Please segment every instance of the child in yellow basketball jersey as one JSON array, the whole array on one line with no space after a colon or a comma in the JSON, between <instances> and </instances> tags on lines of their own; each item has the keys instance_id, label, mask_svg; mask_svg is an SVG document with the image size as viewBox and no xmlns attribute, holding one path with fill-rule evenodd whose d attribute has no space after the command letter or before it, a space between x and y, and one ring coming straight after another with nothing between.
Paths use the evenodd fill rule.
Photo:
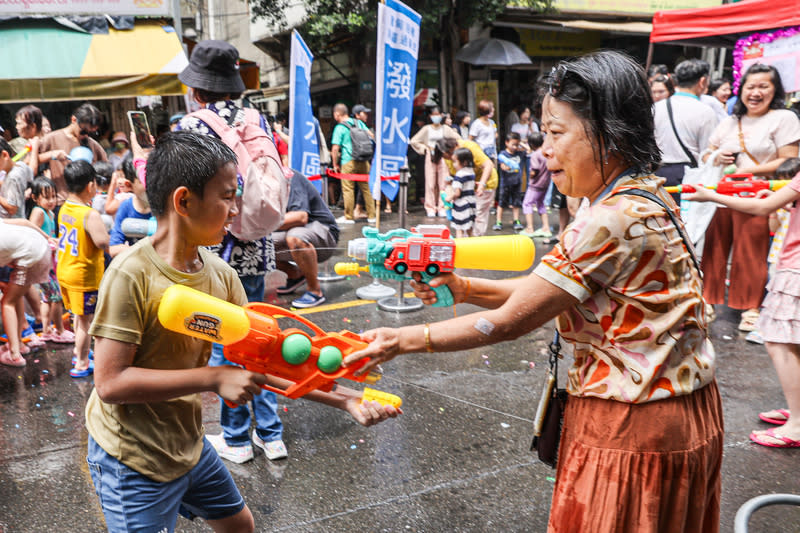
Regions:
<instances>
[{"instance_id":1,"label":"child in yellow basketball jersey","mask_svg":"<svg viewBox=\"0 0 800 533\"><path fill-rule=\"evenodd\" d=\"M59 243L57 254L57 278L60 285L65 308L75 315L74 328L75 334L74 365L69 375L76 378L86 377L93 373L93 365L89 357L91 339L88 332L94 314L99 286L104 270L104 251L108 250L109 237L99 213L90 206L96 192L95 171L91 164L81 159L70 163L63 172L69 194L58 215Z\"/></svg>"}]
</instances>

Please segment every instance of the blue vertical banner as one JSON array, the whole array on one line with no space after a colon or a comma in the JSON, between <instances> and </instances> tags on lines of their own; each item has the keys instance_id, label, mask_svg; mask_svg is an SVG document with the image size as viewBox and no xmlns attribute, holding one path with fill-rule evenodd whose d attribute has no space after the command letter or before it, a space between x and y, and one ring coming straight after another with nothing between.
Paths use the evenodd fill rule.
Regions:
<instances>
[{"instance_id":1,"label":"blue vertical banner","mask_svg":"<svg viewBox=\"0 0 800 533\"><path fill-rule=\"evenodd\" d=\"M412 120L414 91L417 67L421 16L400 1L388 0L378 6L375 126L376 134L375 156L370 171L370 189L374 198L379 201L381 190L391 201L396 198L399 187L397 181L381 181L377 176L394 176L405 163Z\"/></svg>"},{"instance_id":2,"label":"blue vertical banner","mask_svg":"<svg viewBox=\"0 0 800 533\"><path fill-rule=\"evenodd\" d=\"M308 178L320 174L319 146L317 139L317 128L311 105L310 88L311 67L314 57L297 31L293 31L291 42L290 79L290 95L291 99L289 114L290 133L289 152L289 161L291 168L299 171ZM315 187L321 192L321 180L313 180Z\"/></svg>"}]
</instances>

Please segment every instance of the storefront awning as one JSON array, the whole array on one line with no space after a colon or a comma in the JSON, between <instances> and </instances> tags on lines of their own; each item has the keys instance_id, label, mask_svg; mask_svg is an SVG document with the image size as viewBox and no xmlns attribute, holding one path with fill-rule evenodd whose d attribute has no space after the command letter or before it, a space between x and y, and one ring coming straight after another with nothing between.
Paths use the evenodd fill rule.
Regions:
<instances>
[{"instance_id":1,"label":"storefront awning","mask_svg":"<svg viewBox=\"0 0 800 533\"><path fill-rule=\"evenodd\" d=\"M595 31L600 31L623 34L644 35L649 35L652 30L652 24L645 22L625 22L603 21L581 20L559 20L543 19L541 22L567 28Z\"/></svg>"},{"instance_id":2,"label":"storefront awning","mask_svg":"<svg viewBox=\"0 0 800 533\"><path fill-rule=\"evenodd\" d=\"M117 98L134 96L182 94L185 89L176 76L189 63L173 27L149 21L137 22L133 30L123 31L112 29L106 34L89 34L58 27L44 20L15 26L0 26L0 39L4 53L4 64L0 74L0 102Z\"/></svg>"}]
</instances>

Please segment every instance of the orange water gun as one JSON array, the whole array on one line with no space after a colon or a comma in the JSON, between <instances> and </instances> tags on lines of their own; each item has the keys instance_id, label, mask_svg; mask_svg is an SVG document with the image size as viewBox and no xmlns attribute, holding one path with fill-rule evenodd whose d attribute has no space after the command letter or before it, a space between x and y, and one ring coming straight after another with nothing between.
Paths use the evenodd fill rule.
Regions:
<instances>
[{"instance_id":1,"label":"orange water gun","mask_svg":"<svg viewBox=\"0 0 800 533\"><path fill-rule=\"evenodd\" d=\"M722 178L717 185L706 186L706 188L713 190L720 194L731 196L744 197L754 197L759 191L764 190L776 191L788 184L792 180L769 180L753 179L753 174L732 174ZM670 193L691 193L696 192L696 187L691 185L679 185L675 186L668 186L664 189Z\"/></svg>"},{"instance_id":2,"label":"orange water gun","mask_svg":"<svg viewBox=\"0 0 800 533\"><path fill-rule=\"evenodd\" d=\"M345 368L342 363L344 357L367 346L360 336L350 331L326 332L310 321L285 309L264 303L254 302L242 307L182 285L173 285L164 292L158 310L158 319L166 329L224 345L225 358L251 371L283 378L293 383L286 390L265 384L264 389L295 399L301 397L314 390L331 391L337 379L341 378L372 384L380 379L380 374L370 373L359 376L353 374L370 360L365 358ZM398 396L369 388L364 388L362 401L374 401L399 408L403 402ZM276 319L281 317L290 318L303 324L313 332L313 336L298 328L281 329Z\"/></svg>"}]
</instances>

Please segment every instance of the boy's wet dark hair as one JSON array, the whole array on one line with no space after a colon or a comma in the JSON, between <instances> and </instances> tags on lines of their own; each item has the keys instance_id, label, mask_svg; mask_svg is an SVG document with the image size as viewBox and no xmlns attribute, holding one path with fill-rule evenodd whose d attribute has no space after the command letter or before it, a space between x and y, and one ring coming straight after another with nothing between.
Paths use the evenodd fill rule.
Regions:
<instances>
[{"instance_id":1,"label":"boy's wet dark hair","mask_svg":"<svg viewBox=\"0 0 800 533\"><path fill-rule=\"evenodd\" d=\"M453 152L454 157L459 163L462 167L469 168L474 167L474 159L472 153L469 149L465 148L458 148Z\"/></svg>"},{"instance_id":2,"label":"boy's wet dark hair","mask_svg":"<svg viewBox=\"0 0 800 533\"><path fill-rule=\"evenodd\" d=\"M784 162L779 165L775 172L775 177L778 179L791 179L795 177L800 171L800 158L787 158Z\"/></svg>"},{"instance_id":3,"label":"boy's wet dark hair","mask_svg":"<svg viewBox=\"0 0 800 533\"><path fill-rule=\"evenodd\" d=\"M64 171L64 178L69 192L78 194L85 190L88 184L96 179L96 173L94 168L91 164L84 160L77 160L68 164Z\"/></svg>"},{"instance_id":4,"label":"boy's wet dark hair","mask_svg":"<svg viewBox=\"0 0 800 533\"><path fill-rule=\"evenodd\" d=\"M235 153L221 141L213 137L184 131L167 132L159 138L147 161L146 170L147 174L146 190L151 210L154 216L160 216L166 213L172 194L178 187L185 186L192 192L202 197L206 183L211 180L223 165L237 162Z\"/></svg>"},{"instance_id":5,"label":"boy's wet dark hair","mask_svg":"<svg viewBox=\"0 0 800 533\"><path fill-rule=\"evenodd\" d=\"M626 54L607 50L592 53L559 63L549 74L541 80L540 95L543 100L547 96L569 105L577 116L584 121L588 139L592 140L597 160L601 161L614 152L638 172L650 172L660 164L661 153L655 140L653 113L642 111L651 109L653 102L648 82L642 67Z\"/></svg>"},{"instance_id":6,"label":"boy's wet dark hair","mask_svg":"<svg viewBox=\"0 0 800 533\"><path fill-rule=\"evenodd\" d=\"M543 145L544 137L540 132L533 132L528 136L527 141L531 149L535 150L539 148Z\"/></svg>"},{"instance_id":7,"label":"boy's wet dark hair","mask_svg":"<svg viewBox=\"0 0 800 533\"><path fill-rule=\"evenodd\" d=\"M513 140L521 140L521 135L517 132L508 132L505 137L505 142L509 142Z\"/></svg>"}]
</instances>

